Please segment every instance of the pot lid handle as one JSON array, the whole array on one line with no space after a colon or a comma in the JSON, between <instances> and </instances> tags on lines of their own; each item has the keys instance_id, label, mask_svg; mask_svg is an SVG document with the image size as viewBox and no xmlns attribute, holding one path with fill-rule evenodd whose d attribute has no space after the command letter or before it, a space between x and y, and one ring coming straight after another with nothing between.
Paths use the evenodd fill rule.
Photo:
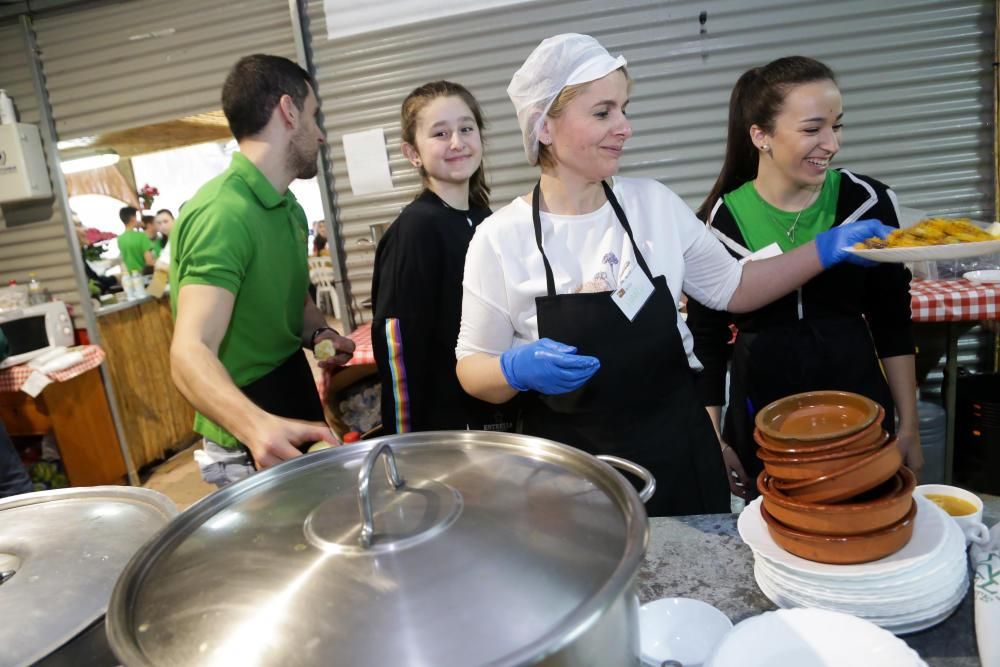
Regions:
<instances>
[{"instance_id":1,"label":"pot lid handle","mask_svg":"<svg viewBox=\"0 0 1000 667\"><path fill-rule=\"evenodd\" d=\"M374 532L374 523L372 506L369 491L369 483L373 469L381 455L385 454L385 469L388 482L394 489L398 489L405 484L405 480L399 473L393 452L388 442L381 442L368 453L361 467L358 477L358 501L362 522L362 527L359 541L362 547L367 548L371 545Z\"/></svg>"},{"instance_id":2,"label":"pot lid handle","mask_svg":"<svg viewBox=\"0 0 1000 667\"><path fill-rule=\"evenodd\" d=\"M596 458L619 470L629 472L643 480L644 486L639 493L640 500L645 504L654 495L656 488L656 481L652 474L645 468L633 462L623 458L607 455L597 455Z\"/></svg>"}]
</instances>

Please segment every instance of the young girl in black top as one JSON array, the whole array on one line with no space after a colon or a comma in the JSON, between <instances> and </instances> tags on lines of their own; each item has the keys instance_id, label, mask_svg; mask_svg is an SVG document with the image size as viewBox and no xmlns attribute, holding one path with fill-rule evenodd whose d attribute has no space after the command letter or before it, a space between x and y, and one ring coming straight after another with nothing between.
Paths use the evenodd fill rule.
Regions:
<instances>
[{"instance_id":1,"label":"young girl in black top","mask_svg":"<svg viewBox=\"0 0 1000 667\"><path fill-rule=\"evenodd\" d=\"M803 391L835 389L860 393L877 401L886 409L885 429L895 431L894 414L899 416L898 442L908 465L916 471L922 464L916 408L913 339L910 314L909 273L902 265L886 264L868 268L843 263L816 276L796 291L756 311L736 315L710 310L691 299L687 321L693 335L695 354L705 367L698 380L702 398L722 435L723 453L734 492L747 496L756 495L754 477L761 468L753 438L754 413L775 399ZM740 77L731 95L726 156L721 175L698 213L735 257L744 258L769 246L786 253L831 228L863 218L875 218L898 228L896 195L885 185L868 177L829 167L840 146L844 108L833 72L822 63L806 57L786 57L747 71ZM725 399L724 380L730 355L732 362L726 423L720 426L720 410ZM730 345L732 322L739 331L734 345Z\"/></svg>"},{"instance_id":2,"label":"young girl in black top","mask_svg":"<svg viewBox=\"0 0 1000 667\"><path fill-rule=\"evenodd\" d=\"M472 398L460 388L455 371L455 350L461 312L462 282L466 251L477 225L491 213L483 160L483 117L479 104L466 88L446 80L421 85L407 96L401 107L402 154L420 171L425 189L404 209L382 237L377 248L372 288L374 315L371 338L382 387L382 423L384 434L414 431L466 429L512 430L513 422L503 408Z\"/></svg>"}]
</instances>

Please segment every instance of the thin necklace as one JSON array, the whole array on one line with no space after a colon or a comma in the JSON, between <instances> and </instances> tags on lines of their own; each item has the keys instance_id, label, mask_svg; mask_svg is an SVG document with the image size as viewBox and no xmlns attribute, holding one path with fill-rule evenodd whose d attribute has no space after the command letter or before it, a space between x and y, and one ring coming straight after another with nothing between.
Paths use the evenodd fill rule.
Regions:
<instances>
[{"instance_id":1,"label":"thin necklace","mask_svg":"<svg viewBox=\"0 0 1000 667\"><path fill-rule=\"evenodd\" d=\"M814 188L810 195L809 199L804 207L799 210L793 222L790 227L786 228L773 216L768 207L766 200L761 195L761 201L765 204L764 209L767 216L786 236L791 243L795 243L795 235L796 227L804 211L810 207L814 203L814 199L822 186L821 185Z\"/></svg>"}]
</instances>

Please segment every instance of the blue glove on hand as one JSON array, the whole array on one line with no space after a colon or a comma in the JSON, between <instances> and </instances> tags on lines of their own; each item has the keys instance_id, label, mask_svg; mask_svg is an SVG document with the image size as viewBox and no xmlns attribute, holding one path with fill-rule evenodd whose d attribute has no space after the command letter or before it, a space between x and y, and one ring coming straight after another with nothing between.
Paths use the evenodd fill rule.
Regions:
<instances>
[{"instance_id":1,"label":"blue glove on hand","mask_svg":"<svg viewBox=\"0 0 1000 667\"><path fill-rule=\"evenodd\" d=\"M500 357L500 364L503 375L510 386L519 391L523 391L531 389L547 395L567 393L580 387L593 376L600 367L600 362L596 357L577 355L576 348L545 338L532 343L506 350Z\"/></svg>"},{"instance_id":2,"label":"blue glove on hand","mask_svg":"<svg viewBox=\"0 0 1000 667\"><path fill-rule=\"evenodd\" d=\"M824 270L840 262L845 261L864 266L871 266L875 263L846 251L855 244L872 237L886 238L895 228L884 225L878 220L872 219L867 219L850 223L839 225L819 234L815 238L816 248Z\"/></svg>"}]
</instances>

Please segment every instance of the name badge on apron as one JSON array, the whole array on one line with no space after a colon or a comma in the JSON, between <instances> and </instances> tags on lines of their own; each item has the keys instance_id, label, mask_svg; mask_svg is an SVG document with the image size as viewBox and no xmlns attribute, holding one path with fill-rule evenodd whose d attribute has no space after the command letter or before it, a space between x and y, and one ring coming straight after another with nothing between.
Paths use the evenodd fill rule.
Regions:
<instances>
[{"instance_id":1,"label":"name badge on apron","mask_svg":"<svg viewBox=\"0 0 1000 667\"><path fill-rule=\"evenodd\" d=\"M654 291L654 286L643 270L633 271L634 265L627 261L619 275L619 287L611 293L612 300L629 320L633 321L637 314L645 304Z\"/></svg>"}]
</instances>

